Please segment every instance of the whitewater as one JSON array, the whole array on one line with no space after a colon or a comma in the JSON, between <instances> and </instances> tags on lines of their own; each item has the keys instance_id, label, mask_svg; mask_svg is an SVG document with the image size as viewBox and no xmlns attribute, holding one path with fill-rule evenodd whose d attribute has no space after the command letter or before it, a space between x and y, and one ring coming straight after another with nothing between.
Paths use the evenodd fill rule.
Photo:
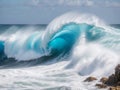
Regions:
<instances>
[{"instance_id":1,"label":"whitewater","mask_svg":"<svg viewBox=\"0 0 120 90\"><path fill-rule=\"evenodd\" d=\"M0 90L99 90L95 85L98 81L94 81L90 83L86 82L82 82L89 76L94 76L98 78L98 79L104 76L109 76L114 72L114 68L120 63L120 55L119 57L120 51L120 29L111 26L107 24L96 16L91 14L68 13L55 18L52 22L46 26L42 25L15 25L7 26L1 25L0 32Z\"/></svg>"}]
</instances>

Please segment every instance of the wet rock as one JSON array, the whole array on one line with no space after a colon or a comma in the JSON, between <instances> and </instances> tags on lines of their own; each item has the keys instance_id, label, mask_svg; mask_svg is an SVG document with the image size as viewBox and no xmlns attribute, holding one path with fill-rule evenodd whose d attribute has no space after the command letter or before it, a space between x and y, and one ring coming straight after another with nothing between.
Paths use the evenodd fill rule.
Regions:
<instances>
[{"instance_id":1,"label":"wet rock","mask_svg":"<svg viewBox=\"0 0 120 90\"><path fill-rule=\"evenodd\" d=\"M114 87L110 87L109 90L116 90L116 88Z\"/></svg>"},{"instance_id":2,"label":"wet rock","mask_svg":"<svg viewBox=\"0 0 120 90\"><path fill-rule=\"evenodd\" d=\"M119 86L120 84L120 64L118 64L115 69L115 74L113 74L110 76L109 77L107 81L104 83L110 86Z\"/></svg>"},{"instance_id":3,"label":"wet rock","mask_svg":"<svg viewBox=\"0 0 120 90\"><path fill-rule=\"evenodd\" d=\"M105 84L97 84L94 86L96 86L100 89L105 88L107 88L107 85Z\"/></svg>"},{"instance_id":4,"label":"wet rock","mask_svg":"<svg viewBox=\"0 0 120 90\"><path fill-rule=\"evenodd\" d=\"M117 86L120 86L120 82L119 83L118 81Z\"/></svg>"},{"instance_id":5,"label":"wet rock","mask_svg":"<svg viewBox=\"0 0 120 90\"><path fill-rule=\"evenodd\" d=\"M84 82L90 82L98 79L95 77L89 77L85 79Z\"/></svg>"},{"instance_id":6,"label":"wet rock","mask_svg":"<svg viewBox=\"0 0 120 90\"><path fill-rule=\"evenodd\" d=\"M115 69L115 76L117 80L118 83L120 80L120 64L118 64L118 65Z\"/></svg>"},{"instance_id":7,"label":"wet rock","mask_svg":"<svg viewBox=\"0 0 120 90\"><path fill-rule=\"evenodd\" d=\"M104 83L105 84L108 80L108 78L104 77L103 76L100 80L100 82Z\"/></svg>"},{"instance_id":8,"label":"wet rock","mask_svg":"<svg viewBox=\"0 0 120 90\"><path fill-rule=\"evenodd\" d=\"M96 84L95 86L99 88L99 89L106 88L107 88L108 86L109 90L120 90L120 64L118 64L115 69L115 73L109 76L108 78L104 77L101 78L100 81L102 84ZM98 79L95 77L89 77L84 80L86 82L90 82Z\"/></svg>"},{"instance_id":9,"label":"wet rock","mask_svg":"<svg viewBox=\"0 0 120 90\"><path fill-rule=\"evenodd\" d=\"M108 85L110 86L114 86L117 82L117 78L116 80L115 74L111 74L113 75L109 76L108 80L104 83Z\"/></svg>"},{"instance_id":10,"label":"wet rock","mask_svg":"<svg viewBox=\"0 0 120 90\"><path fill-rule=\"evenodd\" d=\"M120 90L120 86L116 86L118 87L110 87L109 90Z\"/></svg>"}]
</instances>

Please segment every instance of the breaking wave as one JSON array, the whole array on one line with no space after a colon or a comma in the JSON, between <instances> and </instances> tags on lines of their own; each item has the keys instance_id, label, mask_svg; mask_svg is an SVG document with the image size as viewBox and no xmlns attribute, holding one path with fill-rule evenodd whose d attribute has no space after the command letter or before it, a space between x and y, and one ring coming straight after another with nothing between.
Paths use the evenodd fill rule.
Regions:
<instances>
[{"instance_id":1,"label":"breaking wave","mask_svg":"<svg viewBox=\"0 0 120 90\"><path fill-rule=\"evenodd\" d=\"M67 62L64 68L65 69L73 69L77 72L82 75L94 75L98 76L103 75L107 75L111 74L115 66L119 63L120 39L119 40L120 34L120 30L109 26L110 25L107 25L101 20L97 17L93 15L89 14L69 13L67 13L53 20L47 27L47 28L42 29L41 27L30 26L22 28L21 28L14 26L10 27L6 32L1 33L0 40L0 54L3 55L3 54L7 56L7 58L15 58L15 60L20 61L28 61L43 57L51 56L51 57L55 56L64 61L66 60ZM67 58L62 57L67 55ZM100 72L102 73L97 73Z\"/></svg>"}]
</instances>

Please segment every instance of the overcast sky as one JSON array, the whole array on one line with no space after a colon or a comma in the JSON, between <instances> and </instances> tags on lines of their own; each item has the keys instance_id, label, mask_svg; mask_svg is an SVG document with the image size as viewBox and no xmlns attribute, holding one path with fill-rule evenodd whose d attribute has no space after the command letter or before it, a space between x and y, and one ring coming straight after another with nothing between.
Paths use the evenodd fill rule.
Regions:
<instances>
[{"instance_id":1,"label":"overcast sky","mask_svg":"<svg viewBox=\"0 0 120 90\"><path fill-rule=\"evenodd\" d=\"M73 11L77 11L81 13L91 13L96 15L108 23L115 24L120 24L120 0L0 0L0 24L47 24L51 21L56 17L64 13Z\"/></svg>"}]
</instances>

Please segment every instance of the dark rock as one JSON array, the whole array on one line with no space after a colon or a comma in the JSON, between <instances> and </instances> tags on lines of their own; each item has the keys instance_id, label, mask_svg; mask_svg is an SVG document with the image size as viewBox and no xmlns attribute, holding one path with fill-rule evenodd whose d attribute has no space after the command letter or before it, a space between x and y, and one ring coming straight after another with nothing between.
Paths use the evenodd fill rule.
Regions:
<instances>
[{"instance_id":1,"label":"dark rock","mask_svg":"<svg viewBox=\"0 0 120 90\"><path fill-rule=\"evenodd\" d=\"M118 65L115 69L115 76L117 80L117 82L120 81L120 64L118 64Z\"/></svg>"},{"instance_id":2,"label":"dark rock","mask_svg":"<svg viewBox=\"0 0 120 90\"><path fill-rule=\"evenodd\" d=\"M115 86L120 85L120 64L118 64L115 69L115 74L113 74L110 76L109 77L107 81L104 83L110 86Z\"/></svg>"},{"instance_id":3,"label":"dark rock","mask_svg":"<svg viewBox=\"0 0 120 90\"><path fill-rule=\"evenodd\" d=\"M115 74L111 74L113 75L109 76L108 80L104 83L108 85L110 86L114 86L117 82L117 78L116 80Z\"/></svg>"},{"instance_id":4,"label":"dark rock","mask_svg":"<svg viewBox=\"0 0 120 90\"><path fill-rule=\"evenodd\" d=\"M120 82L119 83L118 81L117 86L120 86Z\"/></svg>"},{"instance_id":5,"label":"dark rock","mask_svg":"<svg viewBox=\"0 0 120 90\"><path fill-rule=\"evenodd\" d=\"M107 88L107 85L105 84L97 84L94 86L96 86L100 89L105 88Z\"/></svg>"},{"instance_id":6,"label":"dark rock","mask_svg":"<svg viewBox=\"0 0 120 90\"><path fill-rule=\"evenodd\" d=\"M84 82L90 82L98 79L95 77L89 77L85 79Z\"/></svg>"}]
</instances>

